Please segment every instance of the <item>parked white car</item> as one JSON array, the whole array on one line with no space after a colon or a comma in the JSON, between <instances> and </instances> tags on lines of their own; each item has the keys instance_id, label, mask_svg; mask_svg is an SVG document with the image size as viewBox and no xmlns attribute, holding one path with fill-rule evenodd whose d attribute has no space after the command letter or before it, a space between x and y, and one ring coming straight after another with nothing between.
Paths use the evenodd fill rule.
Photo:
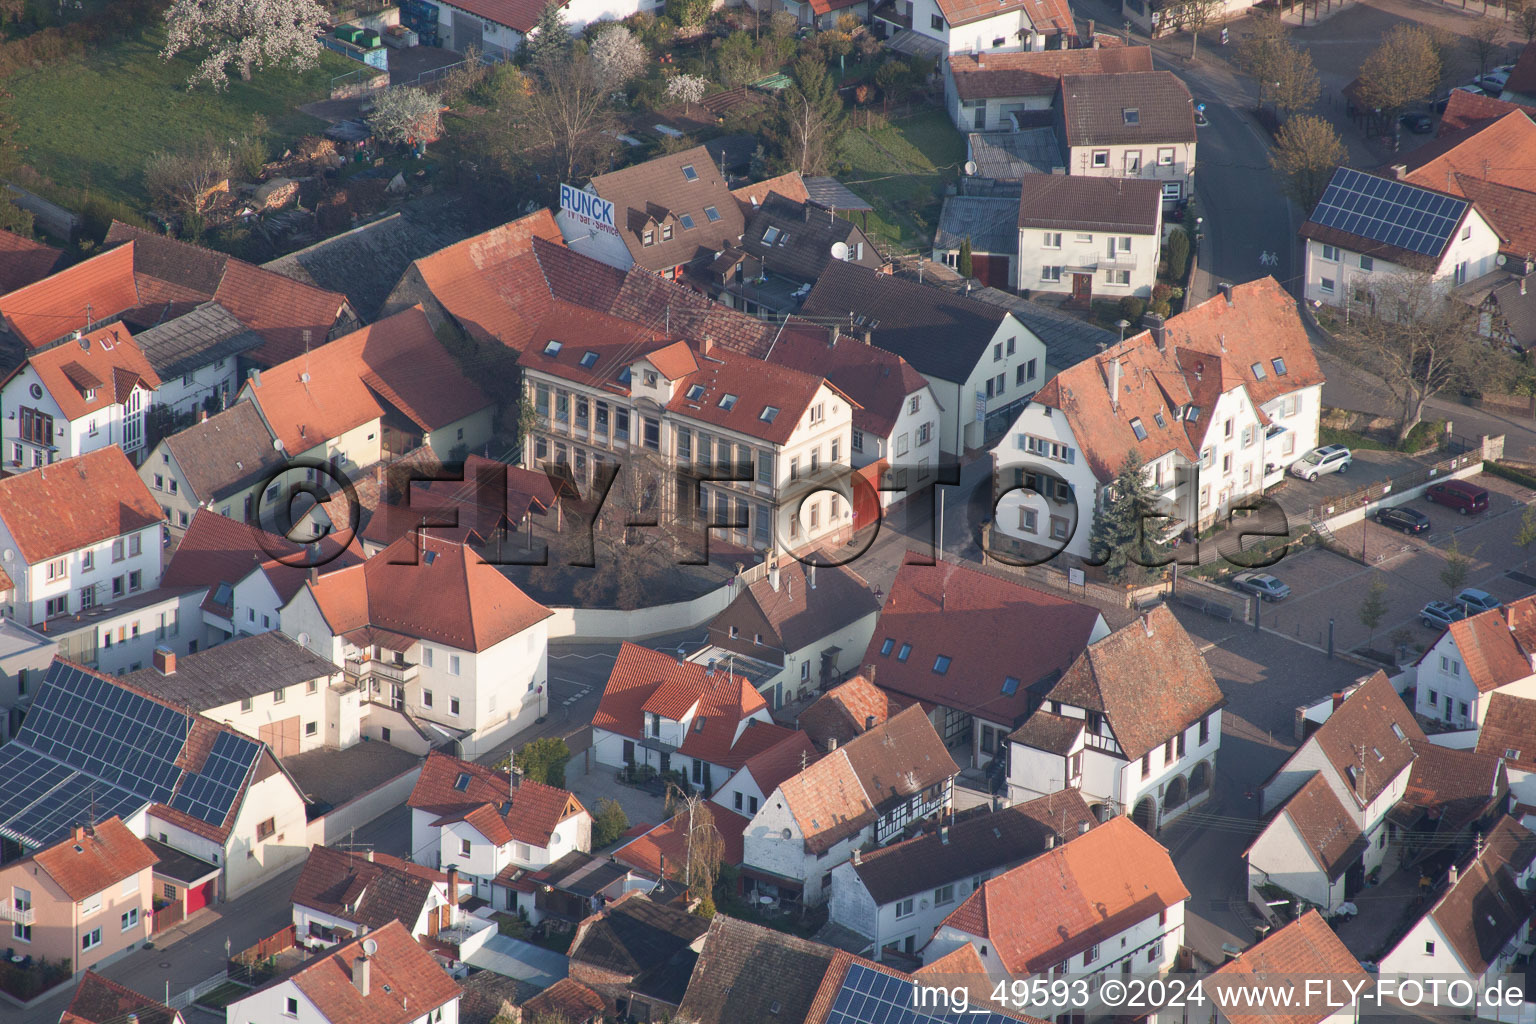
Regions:
<instances>
[{"instance_id":1,"label":"parked white car","mask_svg":"<svg viewBox=\"0 0 1536 1024\"><path fill-rule=\"evenodd\" d=\"M1293 475L1309 481L1316 480L1319 476L1335 472L1346 472L1352 461L1352 452L1346 447L1339 444L1332 444L1316 448L1305 456L1292 464L1289 471Z\"/></svg>"}]
</instances>

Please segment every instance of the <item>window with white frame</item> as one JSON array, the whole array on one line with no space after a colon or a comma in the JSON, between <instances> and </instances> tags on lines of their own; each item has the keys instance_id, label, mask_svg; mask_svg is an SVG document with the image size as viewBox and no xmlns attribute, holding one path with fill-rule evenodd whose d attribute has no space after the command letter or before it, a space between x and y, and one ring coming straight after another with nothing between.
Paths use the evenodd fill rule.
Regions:
<instances>
[{"instance_id":1,"label":"window with white frame","mask_svg":"<svg viewBox=\"0 0 1536 1024\"><path fill-rule=\"evenodd\" d=\"M1041 266L1041 279L1043 282L1058 283L1062 280L1062 266Z\"/></svg>"}]
</instances>

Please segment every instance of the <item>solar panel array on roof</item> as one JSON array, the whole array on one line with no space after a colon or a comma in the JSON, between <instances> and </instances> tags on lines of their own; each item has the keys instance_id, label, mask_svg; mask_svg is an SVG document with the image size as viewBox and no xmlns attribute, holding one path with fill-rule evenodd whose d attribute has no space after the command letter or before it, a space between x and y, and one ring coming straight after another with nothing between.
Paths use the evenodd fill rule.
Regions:
<instances>
[{"instance_id":1,"label":"solar panel array on roof","mask_svg":"<svg viewBox=\"0 0 1536 1024\"><path fill-rule=\"evenodd\" d=\"M826 1024L979 1024L1009 1024L1012 1019L977 1006L968 1011L914 1006L916 989L913 984L858 963L850 965L832 1008L826 1019Z\"/></svg>"},{"instance_id":2,"label":"solar panel array on roof","mask_svg":"<svg viewBox=\"0 0 1536 1024\"><path fill-rule=\"evenodd\" d=\"M230 733L219 733L202 771L198 773L188 773L175 795L170 801L170 806L212 824L222 824L260 749L257 743Z\"/></svg>"},{"instance_id":3,"label":"solar panel array on roof","mask_svg":"<svg viewBox=\"0 0 1536 1024\"><path fill-rule=\"evenodd\" d=\"M1347 168L1340 168L1333 177L1309 219L1315 223L1425 256L1439 256L1469 206L1465 200Z\"/></svg>"}]
</instances>

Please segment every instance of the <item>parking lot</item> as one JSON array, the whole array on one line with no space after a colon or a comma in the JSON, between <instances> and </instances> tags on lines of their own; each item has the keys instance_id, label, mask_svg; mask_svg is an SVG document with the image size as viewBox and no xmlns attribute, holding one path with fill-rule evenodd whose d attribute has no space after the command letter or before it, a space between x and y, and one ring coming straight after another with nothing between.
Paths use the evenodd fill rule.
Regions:
<instances>
[{"instance_id":1,"label":"parking lot","mask_svg":"<svg viewBox=\"0 0 1536 1024\"><path fill-rule=\"evenodd\" d=\"M1440 577L1446 566L1446 551L1454 543L1471 562L1465 586L1480 588L1507 602L1536 591L1536 568L1525 574L1527 554L1515 545L1524 505L1536 497L1531 490L1486 473L1468 480L1490 492L1490 509L1482 514L1465 517L1419 497L1406 504L1429 515L1432 529L1412 537L1369 520L1333 531L1338 541L1351 551L1364 550L1367 565L1319 547L1290 554L1270 570L1292 588L1291 596L1283 601L1263 604L1261 624L1319 648L1327 645L1330 618L1334 624L1336 650L1367 646L1372 633L1360 620L1360 608L1375 577L1386 581L1386 612L1375 632L1375 649L1387 650L1393 632L1406 627L1411 635L1409 652L1434 640L1434 632L1420 624L1418 611L1430 600L1445 600L1453 596ZM1297 492L1340 479L1336 475L1289 490ZM1351 471L1350 487L1360 486Z\"/></svg>"}]
</instances>

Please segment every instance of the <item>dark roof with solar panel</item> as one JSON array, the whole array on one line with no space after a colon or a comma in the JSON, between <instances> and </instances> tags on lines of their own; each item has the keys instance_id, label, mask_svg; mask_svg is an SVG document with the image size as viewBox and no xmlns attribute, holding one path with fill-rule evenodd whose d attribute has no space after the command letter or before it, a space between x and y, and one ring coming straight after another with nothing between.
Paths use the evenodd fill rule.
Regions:
<instances>
[{"instance_id":1,"label":"dark roof with solar panel","mask_svg":"<svg viewBox=\"0 0 1536 1024\"><path fill-rule=\"evenodd\" d=\"M1305 237L1367 255L1377 256L1416 269L1434 269L1471 207L1467 199L1344 167L1339 167L1300 233Z\"/></svg>"},{"instance_id":2,"label":"dark roof with solar panel","mask_svg":"<svg viewBox=\"0 0 1536 1024\"><path fill-rule=\"evenodd\" d=\"M205 760L192 771L181 766L196 716L58 658L54 660L15 739L0 749L0 835L34 849L47 846L68 834L77 825L94 823L115 815L126 818L148 805L161 803L219 829L224 824L263 748L259 743L204 721L201 726L217 731Z\"/></svg>"},{"instance_id":3,"label":"dark roof with solar panel","mask_svg":"<svg viewBox=\"0 0 1536 1024\"><path fill-rule=\"evenodd\" d=\"M967 1024L1011 1024L1019 1018L986 1010L983 1006L973 1007L968 1013L946 1007L915 1006L917 987L912 982L855 962L850 964L824 1024Z\"/></svg>"}]
</instances>

